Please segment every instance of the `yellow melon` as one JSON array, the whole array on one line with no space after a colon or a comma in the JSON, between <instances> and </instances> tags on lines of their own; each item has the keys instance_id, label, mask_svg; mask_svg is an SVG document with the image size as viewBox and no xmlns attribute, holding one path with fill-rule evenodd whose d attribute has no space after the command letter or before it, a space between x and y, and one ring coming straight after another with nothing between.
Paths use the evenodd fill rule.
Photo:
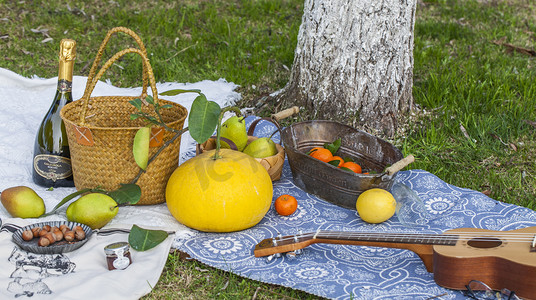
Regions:
<instances>
[{"instance_id":1,"label":"yellow melon","mask_svg":"<svg viewBox=\"0 0 536 300\"><path fill-rule=\"evenodd\" d=\"M271 179L266 170L260 163L250 156L241 152L222 148L219 153L221 158L213 159L215 150L208 151L185 162L174 171L167 184L166 191L166 203L171 213L178 221L187 226L201 231L214 232L228 232L246 229L256 225L265 215L270 207L273 194L273 188Z\"/></svg>"}]
</instances>

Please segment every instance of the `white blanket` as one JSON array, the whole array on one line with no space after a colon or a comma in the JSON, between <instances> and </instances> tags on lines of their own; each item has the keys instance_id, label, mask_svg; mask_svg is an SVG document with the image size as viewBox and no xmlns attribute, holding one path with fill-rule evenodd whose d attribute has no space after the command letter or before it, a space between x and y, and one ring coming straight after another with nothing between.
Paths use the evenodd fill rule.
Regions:
<instances>
[{"instance_id":1,"label":"white blanket","mask_svg":"<svg viewBox=\"0 0 536 300\"><path fill-rule=\"evenodd\" d=\"M49 191L33 183L31 177L34 139L39 125L50 106L56 90L57 78L44 79L38 78L25 78L8 70L0 68L0 191L13 186L23 185L31 187L44 199L48 212L62 199L76 190L72 188L59 188ZM169 212L165 204L147 206L121 207L117 216L105 228L128 227L135 223L141 227L160 228L169 231L175 231L178 238L195 234L195 232L178 223ZM208 100L214 101L223 106L231 105L240 99L240 94L234 91L238 86L221 79L217 81L205 81L194 83L157 83L157 90L161 92L173 89L199 89L206 95ZM140 279L141 284L133 285L141 290L129 295L124 295L126 299L136 299L148 292L156 282L148 279L155 276L154 272L140 272L134 274L125 271L126 280ZM109 83L99 82L91 96L106 96L121 95L136 96L141 94L141 87L133 88L118 88ZM181 163L186 159L193 156L196 144L187 132L181 139ZM107 289L93 289L91 294L85 294L83 289L75 290L72 295L75 299L92 298L109 298ZM188 93L170 97L162 98L179 103L189 110L197 94ZM86 83L87 77L75 76L73 80L73 99L78 99L82 96ZM163 249L158 255L152 255L160 273L166 261L169 246L173 247L175 241L169 241L167 249ZM84 245L80 250L87 251L91 250L99 263L104 262L104 253L101 244L93 250L89 245ZM107 269L98 273L87 273L84 280L110 280ZM1 252L0 267L5 273L14 268L6 264L11 253ZM57 220L64 220L65 205L58 214L40 220L24 220L30 222ZM0 218L5 222L10 216L4 208L0 206ZM0 292L6 292L5 278L0 278ZM58 293L40 295L48 299L57 299ZM7 295L16 295L7 291ZM101 297L94 293L103 293ZM136 267L126 269L136 270Z\"/></svg>"}]
</instances>

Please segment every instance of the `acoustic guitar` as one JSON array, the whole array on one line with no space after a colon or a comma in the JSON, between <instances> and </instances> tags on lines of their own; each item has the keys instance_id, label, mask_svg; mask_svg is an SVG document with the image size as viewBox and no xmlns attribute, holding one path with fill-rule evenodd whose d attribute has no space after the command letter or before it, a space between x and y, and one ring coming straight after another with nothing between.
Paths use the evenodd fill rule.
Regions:
<instances>
[{"instance_id":1,"label":"acoustic guitar","mask_svg":"<svg viewBox=\"0 0 536 300\"><path fill-rule=\"evenodd\" d=\"M385 233L324 231L265 239L255 246L254 255L259 257L289 252L293 254L298 250L316 243L341 244L364 246L386 247L411 250L421 258L428 272L433 272L435 282L439 285L450 289L465 290L470 280L478 280L488 284L493 290L500 290L504 288L514 291L517 296L529 299L536 299L536 226L508 231L496 231L472 228L462 228L450 230L442 234Z\"/></svg>"}]
</instances>

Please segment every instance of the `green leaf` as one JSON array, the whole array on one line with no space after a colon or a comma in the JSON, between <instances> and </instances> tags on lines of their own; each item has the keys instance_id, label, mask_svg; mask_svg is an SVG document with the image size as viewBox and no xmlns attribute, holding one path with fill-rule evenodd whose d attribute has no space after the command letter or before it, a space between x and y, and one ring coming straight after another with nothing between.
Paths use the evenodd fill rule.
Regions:
<instances>
[{"instance_id":1,"label":"green leaf","mask_svg":"<svg viewBox=\"0 0 536 300\"><path fill-rule=\"evenodd\" d=\"M319 149L312 148L314 149L312 149L305 154L310 155L314 152L318 150Z\"/></svg>"},{"instance_id":2,"label":"green leaf","mask_svg":"<svg viewBox=\"0 0 536 300\"><path fill-rule=\"evenodd\" d=\"M137 114L131 114L130 117L131 120L134 120L140 117L143 117L141 115Z\"/></svg>"},{"instance_id":3,"label":"green leaf","mask_svg":"<svg viewBox=\"0 0 536 300\"><path fill-rule=\"evenodd\" d=\"M335 155L339 148L340 148L341 144L341 138L339 138L332 143L326 143L324 144L324 148L328 149L333 154L331 155Z\"/></svg>"},{"instance_id":4,"label":"green leaf","mask_svg":"<svg viewBox=\"0 0 536 300\"><path fill-rule=\"evenodd\" d=\"M336 167L338 167L340 162L339 160L333 160L331 161L330 161L327 163Z\"/></svg>"},{"instance_id":5,"label":"green leaf","mask_svg":"<svg viewBox=\"0 0 536 300\"><path fill-rule=\"evenodd\" d=\"M142 103L141 99L137 98L134 99L130 101L127 101L134 106L139 110L141 110L142 104Z\"/></svg>"},{"instance_id":6,"label":"green leaf","mask_svg":"<svg viewBox=\"0 0 536 300\"><path fill-rule=\"evenodd\" d=\"M161 110L163 107L163 109L172 108L172 105L171 104L168 104L160 106Z\"/></svg>"},{"instance_id":7,"label":"green leaf","mask_svg":"<svg viewBox=\"0 0 536 300\"><path fill-rule=\"evenodd\" d=\"M149 148L151 129L148 127L141 127L136 133L133 143L133 155L136 163L141 169L146 170L148 162L149 156Z\"/></svg>"},{"instance_id":8,"label":"green leaf","mask_svg":"<svg viewBox=\"0 0 536 300\"><path fill-rule=\"evenodd\" d=\"M189 90L183 89L173 89L175 90L170 90L160 93L159 94L159 95L170 96L174 96L183 93L187 93L192 92L199 93L200 95L201 91L198 89L193 89Z\"/></svg>"},{"instance_id":9,"label":"green leaf","mask_svg":"<svg viewBox=\"0 0 536 300\"><path fill-rule=\"evenodd\" d=\"M147 95L145 99L145 101L146 101L150 104L154 105L154 100L152 96L151 95Z\"/></svg>"},{"instance_id":10,"label":"green leaf","mask_svg":"<svg viewBox=\"0 0 536 300\"><path fill-rule=\"evenodd\" d=\"M48 216L53 214L62 206L68 202L72 199L82 194L87 192L94 191L94 189L92 189L86 188L68 195L59 202L51 211L40 216L41 217L43 217Z\"/></svg>"},{"instance_id":11,"label":"green leaf","mask_svg":"<svg viewBox=\"0 0 536 300\"><path fill-rule=\"evenodd\" d=\"M218 122L221 109L217 103L206 99L205 95L201 94L193 101L188 121L190 134L200 145L210 138L213 134Z\"/></svg>"},{"instance_id":12,"label":"green leaf","mask_svg":"<svg viewBox=\"0 0 536 300\"><path fill-rule=\"evenodd\" d=\"M121 184L120 188L114 191L109 192L108 195L114 199L119 205L128 204L136 204L140 200L141 196L141 189L138 185L134 184Z\"/></svg>"},{"instance_id":13,"label":"green leaf","mask_svg":"<svg viewBox=\"0 0 536 300\"><path fill-rule=\"evenodd\" d=\"M354 162L354 160L350 157L345 157L343 158L344 162Z\"/></svg>"},{"instance_id":14,"label":"green leaf","mask_svg":"<svg viewBox=\"0 0 536 300\"><path fill-rule=\"evenodd\" d=\"M133 225L130 232L128 240L131 247L137 251L145 251L151 249L155 247L162 242L168 237L168 233L162 230L152 230L144 229L136 225Z\"/></svg>"},{"instance_id":15,"label":"green leaf","mask_svg":"<svg viewBox=\"0 0 536 300\"><path fill-rule=\"evenodd\" d=\"M355 172L350 169L346 167L341 167L339 168L345 171L348 171L352 173L353 173Z\"/></svg>"}]
</instances>

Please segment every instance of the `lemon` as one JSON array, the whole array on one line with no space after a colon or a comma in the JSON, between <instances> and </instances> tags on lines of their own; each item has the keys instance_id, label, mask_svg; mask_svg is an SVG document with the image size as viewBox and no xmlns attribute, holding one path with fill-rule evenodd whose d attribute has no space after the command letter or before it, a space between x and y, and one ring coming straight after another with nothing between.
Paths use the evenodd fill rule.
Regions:
<instances>
[{"instance_id":1,"label":"lemon","mask_svg":"<svg viewBox=\"0 0 536 300\"><path fill-rule=\"evenodd\" d=\"M361 194L360 194L356 202L356 208L358 213L362 220L369 223L380 223L386 221L394 215L396 208L396 201L390 192L377 188L367 190Z\"/></svg>"},{"instance_id":2,"label":"lemon","mask_svg":"<svg viewBox=\"0 0 536 300\"><path fill-rule=\"evenodd\" d=\"M169 211L178 221L187 226L201 231L214 232L228 232L242 230L253 226L260 222L268 211L272 202L273 192L272 181L265 168L255 159L244 153L228 149L220 149L219 154L222 158L214 159L215 150L208 151L187 161L178 167L169 178L166 189L166 201Z\"/></svg>"}]
</instances>

